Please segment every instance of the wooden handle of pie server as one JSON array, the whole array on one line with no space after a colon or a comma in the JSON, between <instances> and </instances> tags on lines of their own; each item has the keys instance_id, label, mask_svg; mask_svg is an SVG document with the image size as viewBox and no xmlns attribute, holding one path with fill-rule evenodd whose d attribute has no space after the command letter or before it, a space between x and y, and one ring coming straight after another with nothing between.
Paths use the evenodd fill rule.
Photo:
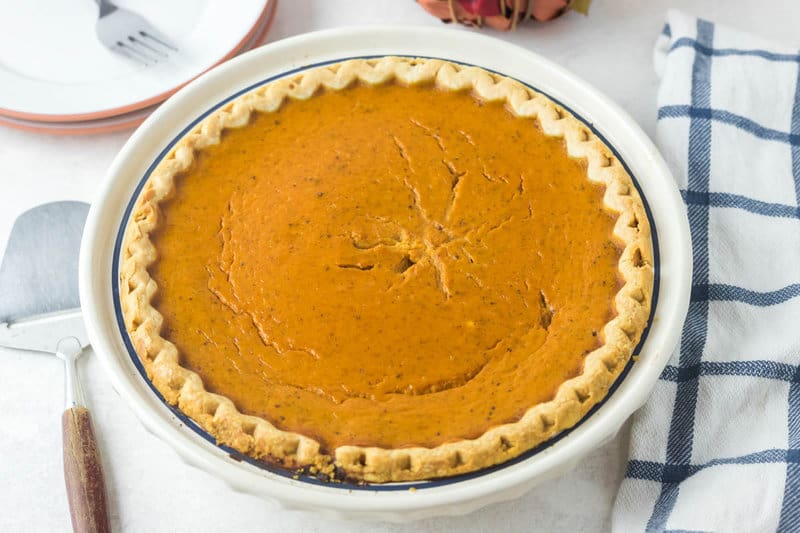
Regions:
<instances>
[{"instance_id":1,"label":"wooden handle of pie server","mask_svg":"<svg viewBox=\"0 0 800 533\"><path fill-rule=\"evenodd\" d=\"M65 478L73 529L77 533L105 533L110 531L106 502L106 495L102 467L89 411L84 406L77 406L65 410L62 418L63 434L63 457Z\"/></svg>"}]
</instances>

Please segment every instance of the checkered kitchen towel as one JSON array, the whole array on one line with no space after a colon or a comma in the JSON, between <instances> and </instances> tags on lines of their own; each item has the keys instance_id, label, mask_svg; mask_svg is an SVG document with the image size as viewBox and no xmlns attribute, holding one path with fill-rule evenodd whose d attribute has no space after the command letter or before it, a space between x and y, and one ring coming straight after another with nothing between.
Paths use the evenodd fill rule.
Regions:
<instances>
[{"instance_id":1,"label":"checkered kitchen towel","mask_svg":"<svg viewBox=\"0 0 800 533\"><path fill-rule=\"evenodd\" d=\"M688 210L694 256L691 301L679 348L665 369L648 404L634 417L628 469L615 503L612 520L614 531L800 531L800 203L800 55L794 50L673 11L655 51L656 66L662 79L658 97L657 141L676 178Z\"/></svg>"}]
</instances>

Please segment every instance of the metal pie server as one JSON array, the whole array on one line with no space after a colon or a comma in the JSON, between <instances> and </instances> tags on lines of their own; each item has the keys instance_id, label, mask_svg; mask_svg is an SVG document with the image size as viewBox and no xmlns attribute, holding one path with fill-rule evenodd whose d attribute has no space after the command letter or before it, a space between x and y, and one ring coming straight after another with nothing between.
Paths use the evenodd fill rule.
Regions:
<instances>
[{"instance_id":1,"label":"metal pie server","mask_svg":"<svg viewBox=\"0 0 800 533\"><path fill-rule=\"evenodd\" d=\"M78 258L82 231L89 205L81 202L56 202L36 207L20 215L13 226L0 270L0 346L17 349L54 354L64 361L66 406L62 418L64 471L73 529L77 532L105 532L110 530L107 511L105 486L100 458L89 412L85 405L76 373L76 361L89 343L81 315L78 291Z\"/></svg>"}]
</instances>

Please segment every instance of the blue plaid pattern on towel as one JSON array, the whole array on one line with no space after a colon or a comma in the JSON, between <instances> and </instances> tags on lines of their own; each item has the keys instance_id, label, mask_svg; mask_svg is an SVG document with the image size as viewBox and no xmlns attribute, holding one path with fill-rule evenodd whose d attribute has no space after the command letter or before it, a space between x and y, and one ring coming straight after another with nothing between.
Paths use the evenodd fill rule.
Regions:
<instances>
[{"instance_id":1,"label":"blue plaid pattern on towel","mask_svg":"<svg viewBox=\"0 0 800 533\"><path fill-rule=\"evenodd\" d=\"M611 522L615 531L800 531L800 56L797 51L678 12L669 12L667 25L656 45L655 62L662 79L658 97L657 141L678 182L689 214L694 258L691 303L679 346L662 375L650 400L634 417L627 471L616 500Z\"/></svg>"}]
</instances>

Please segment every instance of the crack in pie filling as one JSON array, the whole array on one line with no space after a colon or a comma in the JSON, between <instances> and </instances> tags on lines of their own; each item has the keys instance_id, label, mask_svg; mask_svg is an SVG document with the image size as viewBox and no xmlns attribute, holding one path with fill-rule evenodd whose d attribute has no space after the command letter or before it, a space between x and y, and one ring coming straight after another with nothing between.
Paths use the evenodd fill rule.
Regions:
<instances>
[{"instance_id":1,"label":"crack in pie filling","mask_svg":"<svg viewBox=\"0 0 800 533\"><path fill-rule=\"evenodd\" d=\"M619 160L588 128L548 98L508 78L443 60L389 58L345 61L271 82L222 106L182 138L148 178L128 222L121 259L120 294L126 328L151 381L164 396L221 442L257 459L334 478L377 482L426 479L473 471L511 459L577 423L606 393L633 353L649 318L653 279L651 236L642 201Z\"/></svg>"}]
</instances>

